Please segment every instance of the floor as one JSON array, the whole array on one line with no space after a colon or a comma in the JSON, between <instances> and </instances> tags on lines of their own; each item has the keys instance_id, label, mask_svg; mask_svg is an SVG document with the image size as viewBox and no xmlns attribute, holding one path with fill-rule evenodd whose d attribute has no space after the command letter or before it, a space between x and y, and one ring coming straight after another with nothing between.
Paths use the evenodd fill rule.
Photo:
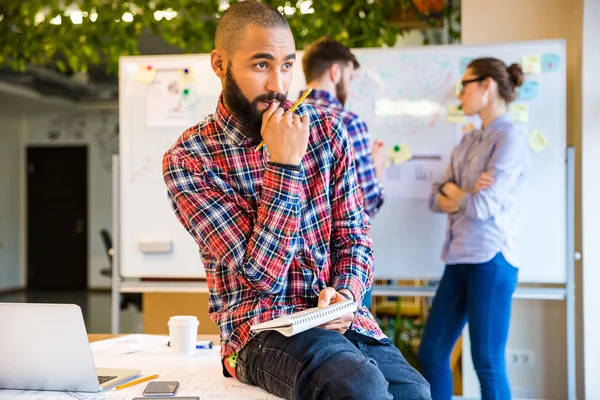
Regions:
<instances>
[{"instance_id":1,"label":"floor","mask_svg":"<svg viewBox=\"0 0 600 400\"><path fill-rule=\"evenodd\" d=\"M0 302L54 303L67 303L76 304L81 307L88 333L111 333L110 292L84 291L63 292L47 291L23 291L5 294L0 294ZM129 305L126 309L121 311L120 317L121 327L121 333L143 333L142 314L136 307Z\"/></svg>"}]
</instances>

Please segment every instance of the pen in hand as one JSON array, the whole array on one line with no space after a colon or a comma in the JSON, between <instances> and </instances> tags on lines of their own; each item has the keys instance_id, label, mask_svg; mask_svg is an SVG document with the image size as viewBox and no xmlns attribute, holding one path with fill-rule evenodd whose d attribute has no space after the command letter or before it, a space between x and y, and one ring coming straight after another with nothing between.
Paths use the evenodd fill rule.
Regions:
<instances>
[{"instance_id":1,"label":"pen in hand","mask_svg":"<svg viewBox=\"0 0 600 400\"><path fill-rule=\"evenodd\" d=\"M290 113L294 112L296 108L300 105L312 90L312 88L307 88L307 89L303 94L292 107L289 111L290 111ZM260 141L262 142L257 146L256 150L259 150L263 145L264 147L264 141Z\"/></svg>"}]
</instances>

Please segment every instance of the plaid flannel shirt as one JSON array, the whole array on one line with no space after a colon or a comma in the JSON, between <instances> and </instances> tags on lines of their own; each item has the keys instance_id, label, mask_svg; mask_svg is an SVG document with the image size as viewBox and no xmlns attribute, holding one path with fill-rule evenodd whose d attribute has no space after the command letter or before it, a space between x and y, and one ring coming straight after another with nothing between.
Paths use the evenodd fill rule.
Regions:
<instances>
[{"instance_id":1,"label":"plaid flannel shirt","mask_svg":"<svg viewBox=\"0 0 600 400\"><path fill-rule=\"evenodd\" d=\"M319 106L325 107L341 119L346 128L353 147L356 171L364 199L364 210L371 218L378 212L384 201L384 189L382 184L377 178L371 153L371 145L369 139L368 129L366 123L357 115L344 109L340 101L329 92L322 90L313 90L303 102Z\"/></svg>"},{"instance_id":2,"label":"plaid flannel shirt","mask_svg":"<svg viewBox=\"0 0 600 400\"><path fill-rule=\"evenodd\" d=\"M220 97L216 112L197 125L189 128L165 154L163 160L163 172L169 198L176 216L198 244L209 287L209 314L221 330L222 358L237 352L253 337L249 326L317 305L319 292L326 287L349 290L359 302L372 282L373 257L368 218L363 211L362 193L358 189L351 149L344 126L339 119L322 108L302 104L295 112L310 117L310 137L307 152L303 159L301 171L293 171L268 164L269 156L266 147L259 149L239 131L239 121L226 110ZM365 306L360 306L351 327L354 331L378 339L386 338ZM293 104L288 101L283 106L287 111Z\"/></svg>"}]
</instances>

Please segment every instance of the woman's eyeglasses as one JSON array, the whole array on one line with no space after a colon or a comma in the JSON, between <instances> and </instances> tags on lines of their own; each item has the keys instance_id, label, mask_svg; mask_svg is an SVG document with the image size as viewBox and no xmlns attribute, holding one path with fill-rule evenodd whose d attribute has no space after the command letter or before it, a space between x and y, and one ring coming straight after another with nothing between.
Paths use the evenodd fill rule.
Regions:
<instances>
[{"instance_id":1,"label":"woman's eyeglasses","mask_svg":"<svg viewBox=\"0 0 600 400\"><path fill-rule=\"evenodd\" d=\"M459 93L464 93L465 86L470 83L475 82L479 82L484 80L488 78L486 77L477 77L479 78L475 78L461 81L459 85Z\"/></svg>"}]
</instances>

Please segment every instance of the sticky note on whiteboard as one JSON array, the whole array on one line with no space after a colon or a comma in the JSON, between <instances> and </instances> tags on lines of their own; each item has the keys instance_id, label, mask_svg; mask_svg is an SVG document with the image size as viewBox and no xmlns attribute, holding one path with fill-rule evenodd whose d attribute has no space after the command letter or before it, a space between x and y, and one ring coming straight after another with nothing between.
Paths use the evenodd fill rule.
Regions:
<instances>
[{"instance_id":1,"label":"sticky note on whiteboard","mask_svg":"<svg viewBox=\"0 0 600 400\"><path fill-rule=\"evenodd\" d=\"M138 249L141 253L146 254L160 254L171 253L172 249L172 241L146 241L144 242L138 242Z\"/></svg>"},{"instance_id":2,"label":"sticky note on whiteboard","mask_svg":"<svg viewBox=\"0 0 600 400\"><path fill-rule=\"evenodd\" d=\"M542 151L547 145L547 140L546 138L540 130L535 130L531 132L528 132L528 137L530 146L532 150L536 153L538 153Z\"/></svg>"},{"instance_id":3,"label":"sticky note on whiteboard","mask_svg":"<svg viewBox=\"0 0 600 400\"><path fill-rule=\"evenodd\" d=\"M523 56L521 61L521 65L524 73L529 74L537 74L541 73L542 69L541 64L541 56Z\"/></svg>"},{"instance_id":4,"label":"sticky note on whiteboard","mask_svg":"<svg viewBox=\"0 0 600 400\"><path fill-rule=\"evenodd\" d=\"M541 71L544 72L549 72L558 71L559 69L560 60L560 56L556 54L543 54L541 57Z\"/></svg>"},{"instance_id":5,"label":"sticky note on whiteboard","mask_svg":"<svg viewBox=\"0 0 600 400\"><path fill-rule=\"evenodd\" d=\"M466 57L462 57L460 60L459 69L460 74L462 75L467 70L469 63L474 59L472 58Z\"/></svg>"},{"instance_id":6,"label":"sticky note on whiteboard","mask_svg":"<svg viewBox=\"0 0 600 400\"><path fill-rule=\"evenodd\" d=\"M407 144L399 144L401 145L396 145L387 152L389 156L391 161L396 165L400 164L409 160L412 158L412 153Z\"/></svg>"},{"instance_id":7,"label":"sticky note on whiteboard","mask_svg":"<svg viewBox=\"0 0 600 400\"><path fill-rule=\"evenodd\" d=\"M460 105L450 105L449 107L448 105L447 116L447 122L450 123L461 123L465 121L465 116Z\"/></svg>"},{"instance_id":8,"label":"sticky note on whiteboard","mask_svg":"<svg viewBox=\"0 0 600 400\"><path fill-rule=\"evenodd\" d=\"M180 75L181 81L184 85L188 85L194 82L195 81L195 77L193 69L189 68L184 68L180 71Z\"/></svg>"},{"instance_id":9,"label":"sticky note on whiteboard","mask_svg":"<svg viewBox=\"0 0 600 400\"><path fill-rule=\"evenodd\" d=\"M538 82L532 81L525 81L522 86L518 90L518 100L533 100L537 99L538 95Z\"/></svg>"},{"instance_id":10,"label":"sticky note on whiteboard","mask_svg":"<svg viewBox=\"0 0 600 400\"><path fill-rule=\"evenodd\" d=\"M512 120L516 122L527 122L528 120L528 108L526 105L522 104L512 103L509 107L509 114Z\"/></svg>"},{"instance_id":11,"label":"sticky note on whiteboard","mask_svg":"<svg viewBox=\"0 0 600 400\"><path fill-rule=\"evenodd\" d=\"M155 78L156 74L156 68L150 65L140 65L136 76L136 80L143 83L149 84L153 82Z\"/></svg>"}]
</instances>

